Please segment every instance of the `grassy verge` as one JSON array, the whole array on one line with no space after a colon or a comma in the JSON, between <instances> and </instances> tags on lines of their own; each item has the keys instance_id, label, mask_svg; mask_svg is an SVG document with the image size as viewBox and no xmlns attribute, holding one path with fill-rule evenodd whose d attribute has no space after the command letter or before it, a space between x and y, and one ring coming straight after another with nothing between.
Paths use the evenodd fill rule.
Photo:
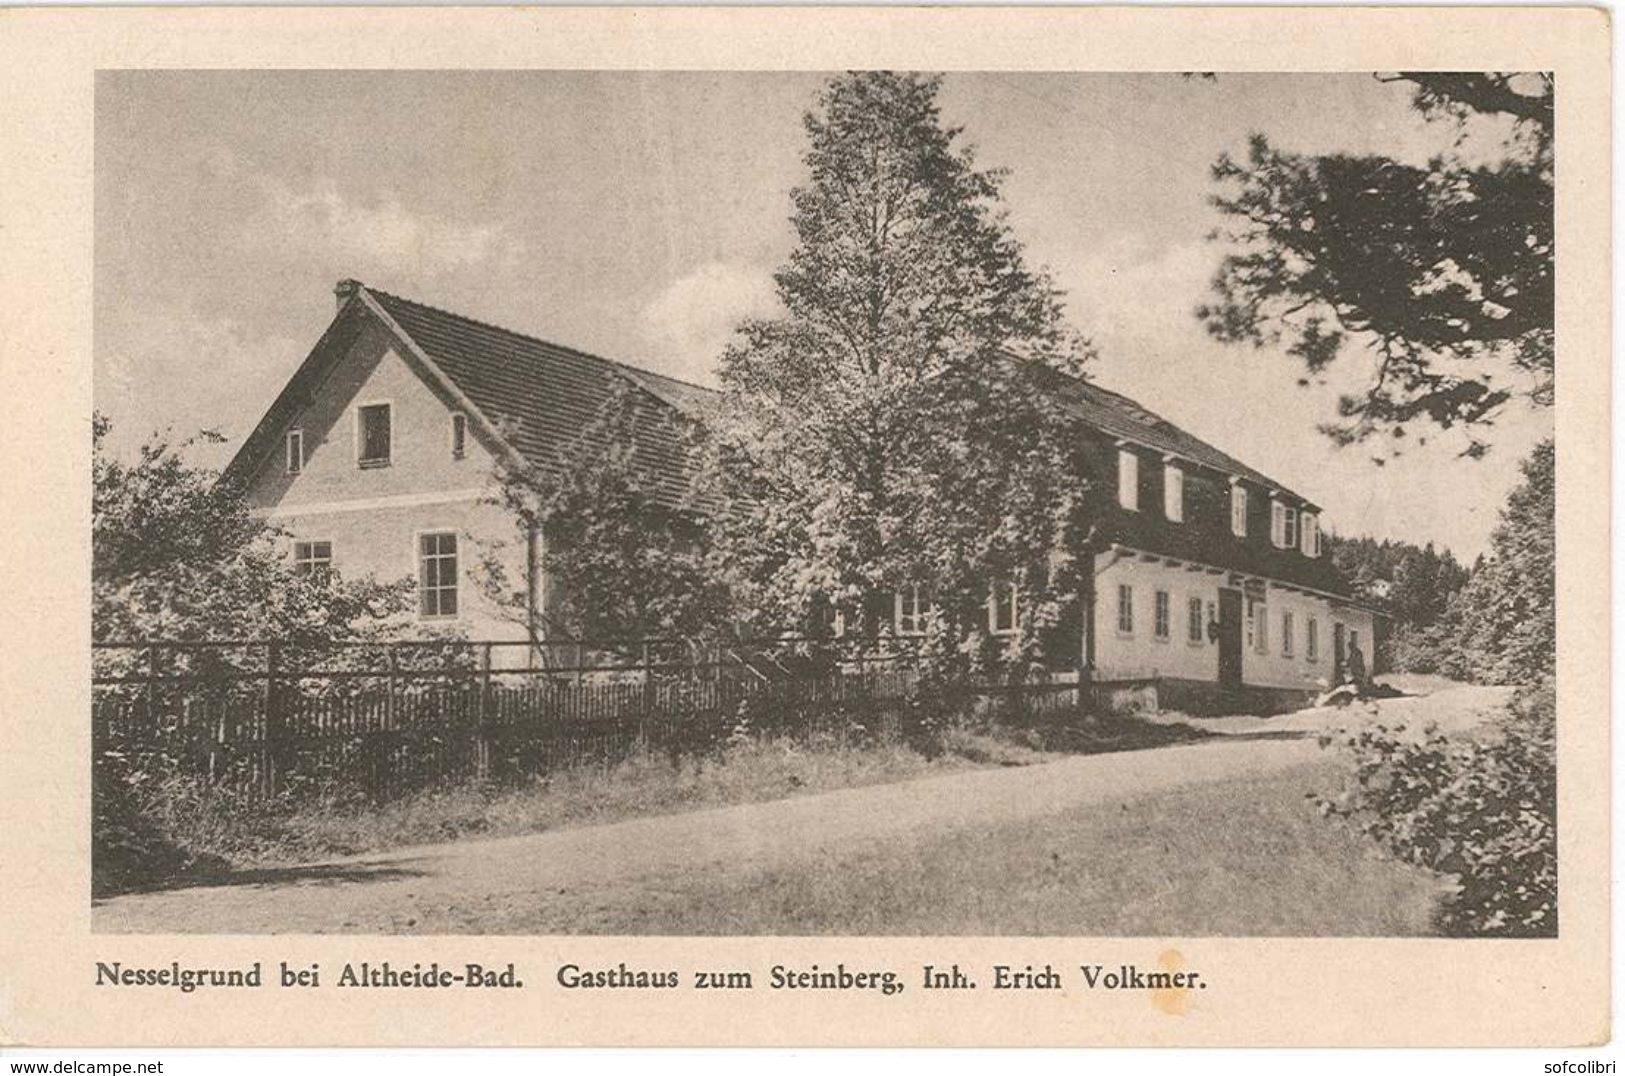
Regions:
<instances>
[{"instance_id":1,"label":"grassy verge","mask_svg":"<svg viewBox=\"0 0 1625 1076\"><path fill-rule=\"evenodd\" d=\"M1426 935L1442 891L1437 875L1377 857L1371 843L1321 818L1305 796L1337 780L1334 765L1319 764L1269 776L1234 780L1152 797L1099 804L1038 820L899 839L837 852L821 852L783 867L746 873L704 871L587 895L572 893L511 909L512 922L485 921L489 932L670 934L1372 936Z\"/></svg>"},{"instance_id":2,"label":"grassy verge","mask_svg":"<svg viewBox=\"0 0 1625 1076\"><path fill-rule=\"evenodd\" d=\"M745 738L717 754L673 759L662 753L639 754L611 766L583 765L509 785L466 784L411 795L382 805L336 793L289 801L253 799L191 780L168 780L143 793L143 825L175 847L174 864L162 877L98 877L98 895L206 878L237 869L291 864L470 837L508 836L871 785L984 767L1030 765L1072 754L1138 749L1201 736L1192 729L1121 717L1011 729L988 723L949 726L922 742L880 741L829 734Z\"/></svg>"}]
</instances>

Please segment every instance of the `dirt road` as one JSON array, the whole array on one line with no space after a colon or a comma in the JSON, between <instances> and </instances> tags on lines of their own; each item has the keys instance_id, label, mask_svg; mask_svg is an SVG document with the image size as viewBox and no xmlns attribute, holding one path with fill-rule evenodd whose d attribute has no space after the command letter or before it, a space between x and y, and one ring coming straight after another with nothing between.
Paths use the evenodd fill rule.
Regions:
<instances>
[{"instance_id":1,"label":"dirt road","mask_svg":"<svg viewBox=\"0 0 1625 1076\"><path fill-rule=\"evenodd\" d=\"M1092 802L1135 799L1167 790L1313 764L1323 756L1311 733L1373 721L1465 728L1504 705L1507 693L1502 689L1458 688L1425 697L1385 701L1379 707L1305 712L1276 719L1230 718L1204 723L1218 739L1129 753L1083 756L1031 767L985 770L794 798L515 837L425 846L284 869L244 872L228 884L124 896L96 903L92 917L97 932L252 933L483 933L495 922L512 923L514 907L589 900L601 886L660 888L663 876L699 869L743 873L802 857L863 848L906 834L982 827L1047 816Z\"/></svg>"}]
</instances>

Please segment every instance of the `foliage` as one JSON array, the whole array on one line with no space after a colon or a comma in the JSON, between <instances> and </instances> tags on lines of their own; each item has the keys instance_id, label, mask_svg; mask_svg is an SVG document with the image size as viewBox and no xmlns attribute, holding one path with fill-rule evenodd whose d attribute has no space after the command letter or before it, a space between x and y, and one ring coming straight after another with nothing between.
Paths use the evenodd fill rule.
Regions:
<instances>
[{"instance_id":1,"label":"foliage","mask_svg":"<svg viewBox=\"0 0 1625 1076\"><path fill-rule=\"evenodd\" d=\"M1340 794L1314 797L1324 814L1346 819L1397 859L1455 877L1458 889L1439 910L1439 925L1447 935L1555 936L1557 927L1555 700L1553 683L1549 681L1520 695L1493 733L1483 741L1455 741L1430 727L1419 738L1398 727L1375 726L1345 737L1341 745L1353 758L1354 768Z\"/></svg>"},{"instance_id":2,"label":"foliage","mask_svg":"<svg viewBox=\"0 0 1625 1076\"><path fill-rule=\"evenodd\" d=\"M173 443L161 436L148 440L133 464L114 459L103 450L108 423L98 415L93 430L93 634L98 639L196 640L251 637L315 643L375 634L406 608L411 580L384 585L369 579L347 580L336 572L300 574L279 544L283 534L253 514L240 485L222 480L216 472L188 464L181 453L192 441Z\"/></svg>"},{"instance_id":3,"label":"foliage","mask_svg":"<svg viewBox=\"0 0 1625 1076\"><path fill-rule=\"evenodd\" d=\"M1444 671L1483 682L1528 684L1555 675L1556 643L1555 447L1546 440L1522 464L1524 481L1511 492L1492 537L1489 555L1474 569L1471 580L1452 603L1440 624L1455 642Z\"/></svg>"},{"instance_id":4,"label":"foliage","mask_svg":"<svg viewBox=\"0 0 1625 1076\"><path fill-rule=\"evenodd\" d=\"M1053 390L1055 378L1081 370L1088 347L1066 324L1059 294L1047 275L1028 266L999 206L1002 173L977 168L973 154L939 115L937 77L865 71L832 79L806 119L808 180L791 193L796 247L775 276L783 315L744 323L720 365L725 400L711 446L714 496L731 507L718 521L718 563L731 570L740 606L765 628L826 628L838 611L849 632L870 636L887 629L894 593L920 586L936 659L1012 657L986 633L989 580L1015 582L1022 629L1015 653L1035 648L1077 588L1077 559L1089 519L1080 444Z\"/></svg>"},{"instance_id":5,"label":"foliage","mask_svg":"<svg viewBox=\"0 0 1625 1076\"><path fill-rule=\"evenodd\" d=\"M390 585L341 578L336 572L300 575L279 546L280 533L254 516L240 486L220 480L215 472L187 464L181 454L192 441L173 443L161 436L148 440L133 463L113 459L103 448L108 422L98 414L93 423L93 502L92 631L96 640L211 640L257 638L312 644L385 635L391 628L391 617L405 610L411 581ZM103 743L93 767L93 872L98 888L118 887L155 874L170 872L189 859L147 811L151 793L171 771L163 751L133 752ZM98 652L98 675L184 672L204 676L241 662L240 651L169 654L164 668L150 668L151 653L116 651Z\"/></svg>"},{"instance_id":6,"label":"foliage","mask_svg":"<svg viewBox=\"0 0 1625 1076\"><path fill-rule=\"evenodd\" d=\"M1333 564L1361 598L1380 604L1389 617L1389 630L1380 640L1382 651L1373 656L1382 666L1405 672L1438 672L1455 646L1452 635L1440 627L1452 602L1471 576L1449 550L1436 551L1431 543L1420 547L1409 542L1366 537L1348 538L1327 534L1327 552Z\"/></svg>"},{"instance_id":7,"label":"foliage","mask_svg":"<svg viewBox=\"0 0 1625 1076\"><path fill-rule=\"evenodd\" d=\"M557 590L545 613L549 630L575 638L611 639L665 636L703 637L717 633L728 621L728 594L723 576L709 563L713 546L707 516L688 503L671 504L639 443L647 443L654 425L685 423L665 408L652 406L644 390L618 377L599 412L559 454L553 467L542 468L501 465L494 500L514 520L520 535L541 534L540 568ZM522 622L529 617L534 597L510 584L499 545L491 544L483 551L484 589ZM679 441L697 434L691 427L665 431Z\"/></svg>"},{"instance_id":8,"label":"foliage","mask_svg":"<svg viewBox=\"0 0 1625 1076\"><path fill-rule=\"evenodd\" d=\"M1414 106L1426 117L1460 125L1456 152L1417 165L1381 155L1301 154L1279 150L1262 134L1254 134L1245 161L1222 155L1212 171L1223 192L1212 199L1228 223L1214 235L1231 246L1213 282L1216 301L1197 312L1215 338L1263 346L1283 343L1313 378L1339 359L1352 339L1368 345L1376 365L1366 392L1341 398L1338 421L1321 427L1339 443L1353 443L1380 432L1402 440L1412 425L1468 428L1468 455L1480 455L1488 447L1478 437L1499 409L1519 392L1542 406L1551 404L1554 369L1552 78L1548 75L1405 73L1392 77L1414 85ZM1497 147L1488 160L1470 161L1465 150L1476 137Z\"/></svg>"}]
</instances>

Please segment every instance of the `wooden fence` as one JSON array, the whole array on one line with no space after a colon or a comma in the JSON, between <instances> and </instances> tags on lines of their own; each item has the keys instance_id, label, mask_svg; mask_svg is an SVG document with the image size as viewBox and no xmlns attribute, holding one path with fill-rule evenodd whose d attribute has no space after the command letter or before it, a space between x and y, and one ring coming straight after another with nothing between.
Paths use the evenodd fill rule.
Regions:
<instances>
[{"instance_id":1,"label":"wooden fence","mask_svg":"<svg viewBox=\"0 0 1625 1076\"><path fill-rule=\"evenodd\" d=\"M943 714L912 702L922 663L907 647L834 652L803 640L778 640L750 651L675 652L677 641L648 640L614 650L575 642L569 661L531 645L522 664L495 657L508 643L392 644L326 649L338 661L311 661L313 648L256 642L99 644L93 701L93 734L98 763L118 762L200 777L267 796L336 787L359 790L376 799L469 779L504 780L586 763L613 763L644 749L678 756L715 751L732 737L766 732L907 738L924 734ZM1077 683L1047 681L980 687L966 706L1028 719L1078 707Z\"/></svg>"}]
</instances>

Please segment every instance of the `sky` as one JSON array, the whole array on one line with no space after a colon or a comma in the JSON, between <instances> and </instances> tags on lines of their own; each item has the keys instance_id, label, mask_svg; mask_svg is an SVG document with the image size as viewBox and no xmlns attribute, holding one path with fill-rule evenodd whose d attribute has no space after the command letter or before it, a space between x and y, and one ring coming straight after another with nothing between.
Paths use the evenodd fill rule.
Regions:
<instances>
[{"instance_id":1,"label":"sky","mask_svg":"<svg viewBox=\"0 0 1625 1076\"><path fill-rule=\"evenodd\" d=\"M196 450L199 463L224 464L334 316L333 284L344 277L549 340L705 383L738 320L775 311L772 273L792 249L788 190L803 179L804 117L826 76L814 73L106 71L97 77L94 399L113 422L112 450L128 453L154 430L218 430L227 442ZM1516 403L1501 416L1486 460L1459 460L1462 439L1443 434L1378 468L1369 447L1338 449L1314 428L1332 417L1337 392L1362 383L1357 357L1341 361L1326 385L1299 388L1301 367L1288 355L1212 341L1195 317L1224 249L1206 237L1213 227L1211 163L1262 130L1283 150L1383 153L1418 162L1451 146L1455 130L1420 119L1405 88L1362 74L1223 74L1213 81L1169 75L949 73L941 109L985 167L1002 167L1009 223L1033 264L1047 267L1068 298L1068 316L1098 351L1089 374L1311 498L1336 532L1435 542L1468 559L1484 549L1521 457L1551 430L1551 413Z\"/></svg>"}]
</instances>

